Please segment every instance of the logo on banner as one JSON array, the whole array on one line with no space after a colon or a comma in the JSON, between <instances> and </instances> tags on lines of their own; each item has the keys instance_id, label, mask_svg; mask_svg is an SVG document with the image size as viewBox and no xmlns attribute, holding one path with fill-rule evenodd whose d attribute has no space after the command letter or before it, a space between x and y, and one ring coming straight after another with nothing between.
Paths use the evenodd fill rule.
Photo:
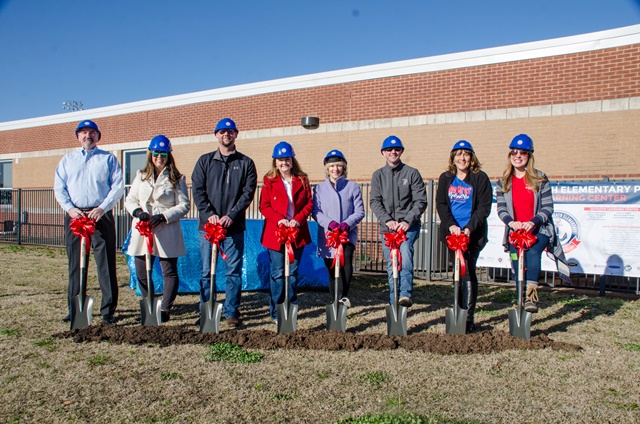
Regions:
<instances>
[{"instance_id":1,"label":"logo on banner","mask_svg":"<svg viewBox=\"0 0 640 424\"><path fill-rule=\"evenodd\" d=\"M556 235L563 248L564 252L568 253L576 249L581 242L580 237L580 229L577 220L572 215L565 212L558 212L553 212L553 217L556 230Z\"/></svg>"}]
</instances>

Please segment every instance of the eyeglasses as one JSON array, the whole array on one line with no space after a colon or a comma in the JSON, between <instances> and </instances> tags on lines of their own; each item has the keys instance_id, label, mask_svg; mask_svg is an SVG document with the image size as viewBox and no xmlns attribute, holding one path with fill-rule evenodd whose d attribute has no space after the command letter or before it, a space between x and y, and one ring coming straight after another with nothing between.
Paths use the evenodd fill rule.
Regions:
<instances>
[{"instance_id":1,"label":"eyeglasses","mask_svg":"<svg viewBox=\"0 0 640 424\"><path fill-rule=\"evenodd\" d=\"M234 134L235 132L236 131L232 129L228 129L224 128L226 129L221 129L218 131L222 134L226 134L228 133L230 134Z\"/></svg>"},{"instance_id":2,"label":"eyeglasses","mask_svg":"<svg viewBox=\"0 0 640 424\"><path fill-rule=\"evenodd\" d=\"M403 150L403 148L397 147L392 147L390 148L385 149L382 151L389 152L394 152L392 151L398 152L402 152Z\"/></svg>"},{"instance_id":3,"label":"eyeglasses","mask_svg":"<svg viewBox=\"0 0 640 424\"><path fill-rule=\"evenodd\" d=\"M152 155L153 157L157 157L160 156L162 158L166 158L168 157L168 153L166 152L152 151Z\"/></svg>"},{"instance_id":4,"label":"eyeglasses","mask_svg":"<svg viewBox=\"0 0 640 424\"><path fill-rule=\"evenodd\" d=\"M513 156L517 156L519 153L521 156L525 156L529 155L530 152L528 150L514 149L510 151L510 155Z\"/></svg>"}]
</instances>

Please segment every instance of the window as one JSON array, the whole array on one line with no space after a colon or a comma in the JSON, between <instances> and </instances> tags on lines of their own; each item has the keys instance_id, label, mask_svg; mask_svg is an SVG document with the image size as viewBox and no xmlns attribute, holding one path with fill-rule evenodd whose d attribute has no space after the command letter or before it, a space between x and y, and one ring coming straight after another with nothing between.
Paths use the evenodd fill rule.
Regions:
<instances>
[{"instance_id":1,"label":"window","mask_svg":"<svg viewBox=\"0 0 640 424\"><path fill-rule=\"evenodd\" d=\"M7 161L5 162L0 162L0 189L8 188L12 187L12 161ZM12 190L0 190L0 205L10 205L12 202Z\"/></svg>"},{"instance_id":2,"label":"window","mask_svg":"<svg viewBox=\"0 0 640 424\"><path fill-rule=\"evenodd\" d=\"M146 158L147 150L145 149L143 150L138 150L124 151L124 163L123 176L125 185L131 185L136 175L137 171L145 168L146 164Z\"/></svg>"}]
</instances>

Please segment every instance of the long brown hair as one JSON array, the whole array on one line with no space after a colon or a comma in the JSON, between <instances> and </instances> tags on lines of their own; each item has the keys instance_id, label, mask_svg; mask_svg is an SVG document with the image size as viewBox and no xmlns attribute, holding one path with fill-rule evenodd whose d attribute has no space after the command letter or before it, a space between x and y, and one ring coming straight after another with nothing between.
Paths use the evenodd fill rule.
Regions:
<instances>
[{"instance_id":1,"label":"long brown hair","mask_svg":"<svg viewBox=\"0 0 640 424\"><path fill-rule=\"evenodd\" d=\"M295 157L292 157L292 167L291 172L293 176L302 177L307 177L307 173L302 170L298 162ZM271 168L265 175L266 178L274 178L279 175L279 171L276 166L276 158L272 159L272 164Z\"/></svg>"},{"instance_id":2,"label":"long brown hair","mask_svg":"<svg viewBox=\"0 0 640 424\"><path fill-rule=\"evenodd\" d=\"M525 176L524 176L526 185L531 188L538 193L541 183L547 179L546 175L539 176L538 172L535 168L535 164L533 152L528 152L528 161L525 170ZM510 159L510 151L507 156L507 166L502 177L503 192L505 193L510 191L511 187L511 178L515 171Z\"/></svg>"},{"instance_id":3,"label":"long brown hair","mask_svg":"<svg viewBox=\"0 0 640 424\"><path fill-rule=\"evenodd\" d=\"M468 152L471 156L469 169L473 174L478 173L481 169L481 164L478 159L474 152L469 150L463 149L457 149L450 152L449 163L447 170L454 174L458 173L457 172L457 168L454 162L454 159L458 152L462 150Z\"/></svg>"},{"instance_id":4,"label":"long brown hair","mask_svg":"<svg viewBox=\"0 0 640 424\"><path fill-rule=\"evenodd\" d=\"M174 189L178 185L182 177L182 175L179 171L175 165L174 159L171 152L166 152L168 153L167 162L165 166L169 172L169 179ZM145 168L141 170L141 179L144 181L149 179L153 181L155 177L154 173L155 171L155 167L152 161L152 151L147 151L147 160Z\"/></svg>"}]
</instances>

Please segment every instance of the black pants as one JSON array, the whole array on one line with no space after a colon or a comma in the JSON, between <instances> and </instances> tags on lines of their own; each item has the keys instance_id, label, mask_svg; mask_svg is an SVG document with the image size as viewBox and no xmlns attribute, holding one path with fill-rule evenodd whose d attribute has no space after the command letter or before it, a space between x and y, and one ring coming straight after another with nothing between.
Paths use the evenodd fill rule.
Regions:
<instances>
[{"instance_id":1,"label":"black pants","mask_svg":"<svg viewBox=\"0 0 640 424\"><path fill-rule=\"evenodd\" d=\"M159 258L160 263L162 270L162 274L164 282L163 297L161 304L161 310L166 311L170 311L178 292L179 286L179 282L177 268L177 262L178 258ZM140 284L139 286L143 298L146 298L148 294L148 288L145 256L136 256L135 261L136 275ZM152 264L155 258L156 257L151 256Z\"/></svg>"},{"instance_id":2,"label":"black pants","mask_svg":"<svg viewBox=\"0 0 640 424\"><path fill-rule=\"evenodd\" d=\"M91 239L91 245L96 263L98 279L102 297L100 310L101 316L114 315L117 305L118 299L118 288L116 272L116 243L115 222L112 212L108 210L96 224L95 231ZM69 264L68 271L69 275L68 290L68 303L71 304L71 299L80 293L80 258L81 238L74 235L70 228L71 217L65 213L64 223L65 229L65 244Z\"/></svg>"},{"instance_id":3,"label":"black pants","mask_svg":"<svg viewBox=\"0 0 640 424\"><path fill-rule=\"evenodd\" d=\"M338 283L338 298L347 297L353 273L353 254L355 250L354 244L350 243L345 243L343 247L344 253L344 265L340 267L340 275ZM324 261L329 274L329 291L331 298L331 302L333 302L335 298L335 270L332 266L333 260L332 258L325 258Z\"/></svg>"},{"instance_id":4,"label":"black pants","mask_svg":"<svg viewBox=\"0 0 640 424\"><path fill-rule=\"evenodd\" d=\"M480 251L470 249L464 253L467 266L467 272L466 276L461 278L459 290L460 307L467 310L467 322L474 323L474 317L478 294L478 281L476 271L476 265Z\"/></svg>"}]
</instances>

